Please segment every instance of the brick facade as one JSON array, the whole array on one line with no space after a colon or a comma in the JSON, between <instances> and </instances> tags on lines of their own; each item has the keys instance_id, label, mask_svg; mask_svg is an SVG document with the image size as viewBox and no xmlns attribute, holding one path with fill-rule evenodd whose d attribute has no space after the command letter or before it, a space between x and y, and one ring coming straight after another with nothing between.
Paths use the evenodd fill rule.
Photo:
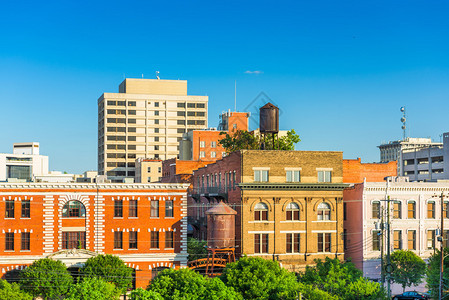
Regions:
<instances>
[{"instance_id":1,"label":"brick facade","mask_svg":"<svg viewBox=\"0 0 449 300\"><path fill-rule=\"evenodd\" d=\"M186 190L188 186L184 184L98 184L98 190L96 184L0 184L0 215L4 216L1 225L0 269L3 276L15 269L22 269L37 259L48 257L57 257L70 267L98 254L112 254L118 256L136 271L136 287L145 287L160 268L177 268L187 265L187 207ZM151 209L151 201L157 204L158 208ZM69 202L78 205L73 209L69 207ZM26 241L27 234L22 233L29 233L29 248ZM166 232L173 232L173 243L169 242L172 234ZM115 232L120 232L121 239L115 236ZM84 247L87 250L72 250ZM60 253L69 250L64 256ZM30 207L27 215L28 202Z\"/></svg>"},{"instance_id":2,"label":"brick facade","mask_svg":"<svg viewBox=\"0 0 449 300\"><path fill-rule=\"evenodd\" d=\"M380 182L384 181L384 178L390 176L396 176L397 172L397 161L393 161L382 163L362 163L360 158L355 159L343 159L343 183L361 183L365 181L368 182Z\"/></svg>"},{"instance_id":3,"label":"brick facade","mask_svg":"<svg viewBox=\"0 0 449 300\"><path fill-rule=\"evenodd\" d=\"M252 256L259 256L280 261L284 267L294 271L301 270L305 265L313 263L314 259L329 256L343 259L343 206L342 202L343 190L347 185L343 183L342 152L292 151L272 151L244 150L235 152L216 162L194 172L193 181L193 188L189 198L189 220L196 230L197 237L205 238L204 212L215 202L223 199L237 212L236 221L236 253ZM261 220L256 206L263 204L267 210ZM323 212L322 205L328 207L329 220L326 216L322 221L318 215ZM267 171L267 178L257 178L256 172ZM328 180L318 180L323 172L329 172ZM291 207L297 207L295 217L292 217ZM290 180L289 174L296 173L296 179ZM324 238L324 243L317 242ZM267 244L262 240L267 239Z\"/></svg>"}]
</instances>

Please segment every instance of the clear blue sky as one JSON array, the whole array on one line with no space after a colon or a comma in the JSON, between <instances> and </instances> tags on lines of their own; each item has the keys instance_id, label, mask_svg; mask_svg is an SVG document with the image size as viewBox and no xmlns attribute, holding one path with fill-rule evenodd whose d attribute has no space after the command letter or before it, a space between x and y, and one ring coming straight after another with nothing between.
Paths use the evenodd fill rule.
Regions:
<instances>
[{"instance_id":1,"label":"clear blue sky","mask_svg":"<svg viewBox=\"0 0 449 300\"><path fill-rule=\"evenodd\" d=\"M361 157L364 162L379 161L379 142L402 138L399 107L407 106L409 135L415 137L431 137L438 140L441 133L449 130L449 34L448 1L225 1L25 1L3 1L0 13L0 77L1 125L0 152L11 152L13 142L37 141L41 143L41 153L50 156L50 169L77 173L96 168L97 146L97 99L104 92L117 92L123 76L153 78L157 69L163 79L188 79L189 94L209 96L209 126L217 126L219 113L234 106L234 81L237 80L238 110L243 111L260 92L264 92L282 109L281 124L282 129L295 129L303 140L297 146L297 150L343 150L345 158Z\"/></svg>"}]
</instances>

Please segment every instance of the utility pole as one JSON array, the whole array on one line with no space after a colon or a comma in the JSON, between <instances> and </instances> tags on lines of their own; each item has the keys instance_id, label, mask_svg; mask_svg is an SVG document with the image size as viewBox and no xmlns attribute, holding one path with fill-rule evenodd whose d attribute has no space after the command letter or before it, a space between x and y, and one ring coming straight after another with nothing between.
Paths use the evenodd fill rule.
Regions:
<instances>
[{"instance_id":1,"label":"utility pole","mask_svg":"<svg viewBox=\"0 0 449 300\"><path fill-rule=\"evenodd\" d=\"M385 208L381 207L381 222L380 226L381 232L381 278L382 288L384 288L385 282L385 272L384 267L385 269L384 262L384 248L385 244L384 237L384 228L385 230L384 223L384 209Z\"/></svg>"},{"instance_id":2,"label":"utility pole","mask_svg":"<svg viewBox=\"0 0 449 300\"><path fill-rule=\"evenodd\" d=\"M439 235L438 240L440 243L440 269L439 288L439 300L443 299L443 281L444 261L444 231L444 198L447 198L442 191L440 197L439 195L441 206L441 218L440 237ZM435 199L439 196L435 195L434 197Z\"/></svg>"},{"instance_id":3,"label":"utility pole","mask_svg":"<svg viewBox=\"0 0 449 300\"><path fill-rule=\"evenodd\" d=\"M388 196L387 199L387 225L386 223L387 229L387 265L389 269L388 271L387 269L387 283L388 299L391 299L391 281L391 265L390 254L391 248L390 235L391 237L390 230L390 196Z\"/></svg>"}]
</instances>

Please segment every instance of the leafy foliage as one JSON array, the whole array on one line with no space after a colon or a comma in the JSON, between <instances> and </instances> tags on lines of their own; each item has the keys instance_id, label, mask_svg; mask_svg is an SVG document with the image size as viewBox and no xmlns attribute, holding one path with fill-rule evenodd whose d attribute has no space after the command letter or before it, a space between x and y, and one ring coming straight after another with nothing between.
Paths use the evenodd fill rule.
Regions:
<instances>
[{"instance_id":1,"label":"leafy foliage","mask_svg":"<svg viewBox=\"0 0 449 300\"><path fill-rule=\"evenodd\" d=\"M0 280L0 299L5 299L26 300L32 300L33 297L25 292L21 290L19 285L15 283L10 284L5 280Z\"/></svg>"},{"instance_id":2,"label":"leafy foliage","mask_svg":"<svg viewBox=\"0 0 449 300\"><path fill-rule=\"evenodd\" d=\"M46 258L37 260L27 268L20 274L21 286L24 290L35 296L41 296L46 299L54 299L66 293L73 282L73 280L65 265L59 261Z\"/></svg>"},{"instance_id":3,"label":"leafy foliage","mask_svg":"<svg viewBox=\"0 0 449 300\"><path fill-rule=\"evenodd\" d=\"M207 253L208 253L206 248L207 242L205 241L200 241L194 238L188 238L187 243L187 251L189 255L188 257L188 261L190 261L207 257Z\"/></svg>"},{"instance_id":4,"label":"leafy foliage","mask_svg":"<svg viewBox=\"0 0 449 300\"><path fill-rule=\"evenodd\" d=\"M103 279L107 282L113 283L120 292L124 292L125 291L132 286L132 279L133 269L126 266L122 260L116 256L112 255L98 255L98 256L89 258L86 262L84 266L80 270L80 275L84 277L99 277Z\"/></svg>"},{"instance_id":5,"label":"leafy foliage","mask_svg":"<svg viewBox=\"0 0 449 300\"><path fill-rule=\"evenodd\" d=\"M341 262L337 259L326 258L325 261L320 260L316 260L316 266L307 266L305 272L298 275L298 280L304 284L308 284L337 297L344 299L380 299L384 296L384 292L378 283L372 282L363 277L362 272L356 268L351 262Z\"/></svg>"},{"instance_id":6,"label":"leafy foliage","mask_svg":"<svg viewBox=\"0 0 449 300\"><path fill-rule=\"evenodd\" d=\"M241 296L232 289L228 287L218 278L210 279L206 278L192 270L183 268L179 270L167 269L161 272L152 282L147 288L148 291L152 291L157 293L167 300L183 299L187 300L196 299L214 300L219 299L241 299Z\"/></svg>"},{"instance_id":7,"label":"leafy foliage","mask_svg":"<svg viewBox=\"0 0 449 300\"><path fill-rule=\"evenodd\" d=\"M70 300L110 300L119 299L120 292L116 288L114 284L106 282L102 279L93 277L87 277L71 287L65 299Z\"/></svg>"},{"instance_id":8,"label":"leafy foliage","mask_svg":"<svg viewBox=\"0 0 449 300\"><path fill-rule=\"evenodd\" d=\"M401 285L404 292L406 287L410 287L412 285L417 285L422 282L426 272L426 263L417 255L413 252L409 250L396 250L391 255L391 263L393 267L392 278L393 281Z\"/></svg>"},{"instance_id":9,"label":"leafy foliage","mask_svg":"<svg viewBox=\"0 0 449 300\"><path fill-rule=\"evenodd\" d=\"M227 265L220 277L226 285L233 288L242 295L244 299L296 299L300 287L294 274L280 267L279 263L274 261L266 260L262 258L254 257L243 257L238 261Z\"/></svg>"},{"instance_id":10,"label":"leafy foliage","mask_svg":"<svg viewBox=\"0 0 449 300\"><path fill-rule=\"evenodd\" d=\"M437 250L429 259L428 263L427 276L427 288L431 291L431 295L439 295L440 266L441 251ZM449 285L449 248L444 248L443 255L444 258L443 263L443 280L447 288ZM448 289L443 290L443 297L449 295Z\"/></svg>"},{"instance_id":11,"label":"leafy foliage","mask_svg":"<svg viewBox=\"0 0 449 300\"><path fill-rule=\"evenodd\" d=\"M260 144L264 144L264 149L285 150L295 150L295 144L299 142L300 138L293 129L288 131L286 136L278 137L275 136L273 146L273 140L272 136L256 136L252 133L246 131L238 130L231 135L228 133L223 132L219 135L225 135L223 139L219 140L219 142L223 147L227 153L240 150L256 150L260 149Z\"/></svg>"},{"instance_id":12,"label":"leafy foliage","mask_svg":"<svg viewBox=\"0 0 449 300\"><path fill-rule=\"evenodd\" d=\"M133 300L163 300L165 299L156 292L150 291L140 288L137 289L132 291L130 295L130 299Z\"/></svg>"}]
</instances>

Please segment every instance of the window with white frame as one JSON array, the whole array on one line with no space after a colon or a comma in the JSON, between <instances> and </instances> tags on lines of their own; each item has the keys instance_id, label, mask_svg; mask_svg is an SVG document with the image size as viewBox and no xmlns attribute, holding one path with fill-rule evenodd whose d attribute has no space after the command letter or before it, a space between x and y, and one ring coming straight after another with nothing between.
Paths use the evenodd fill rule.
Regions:
<instances>
[{"instance_id":1,"label":"window with white frame","mask_svg":"<svg viewBox=\"0 0 449 300\"><path fill-rule=\"evenodd\" d=\"M214 148L216 147L217 143L216 141L212 141L211 143L211 147Z\"/></svg>"},{"instance_id":2,"label":"window with white frame","mask_svg":"<svg viewBox=\"0 0 449 300\"><path fill-rule=\"evenodd\" d=\"M254 181L257 182L268 182L269 178L269 170L267 169L255 169L254 172Z\"/></svg>"},{"instance_id":3,"label":"window with white frame","mask_svg":"<svg viewBox=\"0 0 449 300\"><path fill-rule=\"evenodd\" d=\"M286 182L300 182L300 171L299 169L295 170L296 169L289 169L291 170L286 170Z\"/></svg>"},{"instance_id":4,"label":"window with white frame","mask_svg":"<svg viewBox=\"0 0 449 300\"><path fill-rule=\"evenodd\" d=\"M211 151L211 156L212 158L216 158L216 152L215 151Z\"/></svg>"},{"instance_id":5,"label":"window with white frame","mask_svg":"<svg viewBox=\"0 0 449 300\"><path fill-rule=\"evenodd\" d=\"M200 147L203 148L205 147L205 141L200 141Z\"/></svg>"},{"instance_id":6,"label":"window with white frame","mask_svg":"<svg viewBox=\"0 0 449 300\"><path fill-rule=\"evenodd\" d=\"M200 151L200 158L205 158L205 151Z\"/></svg>"},{"instance_id":7,"label":"window with white frame","mask_svg":"<svg viewBox=\"0 0 449 300\"><path fill-rule=\"evenodd\" d=\"M330 183L332 178L331 173L333 172L329 170L319 170L318 173L318 182L321 183Z\"/></svg>"}]
</instances>

